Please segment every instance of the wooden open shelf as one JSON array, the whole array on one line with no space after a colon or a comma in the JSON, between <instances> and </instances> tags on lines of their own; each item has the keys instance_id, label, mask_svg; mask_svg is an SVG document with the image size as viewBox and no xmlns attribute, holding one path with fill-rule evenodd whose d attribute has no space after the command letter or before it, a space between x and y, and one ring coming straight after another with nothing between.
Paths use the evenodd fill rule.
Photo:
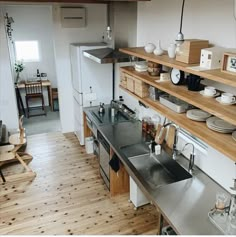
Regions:
<instances>
[{"instance_id":1,"label":"wooden open shelf","mask_svg":"<svg viewBox=\"0 0 236 237\"><path fill-rule=\"evenodd\" d=\"M119 87L146 105L155 110L159 112L172 121L177 124L181 127L185 129L192 134L196 136L217 150L231 159L231 160L236 161L236 144L231 135L232 134L222 134L211 130L207 127L205 122L198 122L191 120L187 118L185 113L181 114L176 113L158 102L152 101L151 99L147 98L141 98L121 86Z\"/></svg>"},{"instance_id":2,"label":"wooden open shelf","mask_svg":"<svg viewBox=\"0 0 236 237\"><path fill-rule=\"evenodd\" d=\"M189 91L186 86L178 86L174 85L169 81L162 81L164 82L159 81L159 77L152 77L146 72L138 72L132 67L123 67L122 66L121 71L135 77L142 81L163 91L180 99L201 109L210 113L211 114L223 119L228 122L233 124L236 125L236 105L223 105L216 101L215 98L207 98L201 95L199 92Z\"/></svg>"},{"instance_id":3,"label":"wooden open shelf","mask_svg":"<svg viewBox=\"0 0 236 237\"><path fill-rule=\"evenodd\" d=\"M188 64L176 61L175 59L170 59L167 54L165 54L161 56L157 56L153 54L146 53L143 47L136 47L134 48L124 48L120 49L121 52L134 56L145 59L146 60L158 63L172 68L176 68L186 72L194 74L199 76L205 78L221 83L226 84L230 86L236 87L236 76L228 74L223 72L222 73L220 69L209 70L203 71L196 71L188 67L197 66L196 64Z\"/></svg>"}]
</instances>

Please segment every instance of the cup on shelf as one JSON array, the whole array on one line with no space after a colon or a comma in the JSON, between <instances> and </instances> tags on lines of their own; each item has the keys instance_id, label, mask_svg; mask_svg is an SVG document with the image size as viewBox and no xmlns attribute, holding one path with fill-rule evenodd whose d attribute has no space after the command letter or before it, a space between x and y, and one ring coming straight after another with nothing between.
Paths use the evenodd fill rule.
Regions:
<instances>
[{"instance_id":1,"label":"cup on shelf","mask_svg":"<svg viewBox=\"0 0 236 237\"><path fill-rule=\"evenodd\" d=\"M221 97L221 101L224 103L230 103L235 102L236 99L235 98L233 94L229 93L222 93Z\"/></svg>"},{"instance_id":2,"label":"cup on shelf","mask_svg":"<svg viewBox=\"0 0 236 237\"><path fill-rule=\"evenodd\" d=\"M215 206L217 210L224 210L226 206L227 199L228 199L226 195L223 193L219 193L221 192L217 193L216 194L216 201Z\"/></svg>"},{"instance_id":3,"label":"cup on shelf","mask_svg":"<svg viewBox=\"0 0 236 237\"><path fill-rule=\"evenodd\" d=\"M207 96L212 96L216 94L216 90L215 87L209 86L208 86L204 88L204 94Z\"/></svg>"}]
</instances>

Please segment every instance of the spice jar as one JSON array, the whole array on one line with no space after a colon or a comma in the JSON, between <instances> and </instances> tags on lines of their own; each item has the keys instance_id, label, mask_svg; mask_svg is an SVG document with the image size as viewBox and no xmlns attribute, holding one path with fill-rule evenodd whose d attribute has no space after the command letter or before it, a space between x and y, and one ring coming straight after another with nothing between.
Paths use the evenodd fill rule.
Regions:
<instances>
[{"instance_id":1,"label":"spice jar","mask_svg":"<svg viewBox=\"0 0 236 237\"><path fill-rule=\"evenodd\" d=\"M148 130L148 122L152 119L149 117L143 117L142 122L142 130L145 132L149 131Z\"/></svg>"}]
</instances>

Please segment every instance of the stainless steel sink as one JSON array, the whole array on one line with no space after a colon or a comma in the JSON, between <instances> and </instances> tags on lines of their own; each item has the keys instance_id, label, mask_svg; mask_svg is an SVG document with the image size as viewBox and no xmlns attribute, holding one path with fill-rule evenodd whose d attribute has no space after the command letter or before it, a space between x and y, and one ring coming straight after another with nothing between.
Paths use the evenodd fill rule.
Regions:
<instances>
[{"instance_id":1,"label":"stainless steel sink","mask_svg":"<svg viewBox=\"0 0 236 237\"><path fill-rule=\"evenodd\" d=\"M192 175L188 173L185 169L174 160L165 152L163 151L161 155L156 156L154 155L150 155L146 144L141 143L133 145L120 148L124 154L135 168L143 179L150 187L150 188L155 189L161 186L169 184L183 180L188 179L192 177Z\"/></svg>"}]
</instances>

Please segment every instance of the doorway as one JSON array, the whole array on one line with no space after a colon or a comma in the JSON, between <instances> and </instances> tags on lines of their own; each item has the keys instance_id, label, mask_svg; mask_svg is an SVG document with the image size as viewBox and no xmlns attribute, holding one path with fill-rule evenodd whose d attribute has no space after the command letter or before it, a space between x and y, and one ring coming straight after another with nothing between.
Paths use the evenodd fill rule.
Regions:
<instances>
[{"instance_id":1,"label":"doorway","mask_svg":"<svg viewBox=\"0 0 236 237\"><path fill-rule=\"evenodd\" d=\"M61 127L59 107L59 95L58 91L55 61L53 35L53 29L52 14L50 6L46 5L24 5L8 5L4 6L4 12L8 37L10 59L11 59L12 74L14 75L15 89L19 115L24 115L24 125L27 135L31 135L50 132L61 131ZM34 83L38 81L41 81L43 100L34 99L30 100L27 107L25 86L28 83ZM41 111L43 103L45 106L46 115L42 115ZM9 20L11 29L9 29ZM30 111L28 114L28 106Z\"/></svg>"}]
</instances>

